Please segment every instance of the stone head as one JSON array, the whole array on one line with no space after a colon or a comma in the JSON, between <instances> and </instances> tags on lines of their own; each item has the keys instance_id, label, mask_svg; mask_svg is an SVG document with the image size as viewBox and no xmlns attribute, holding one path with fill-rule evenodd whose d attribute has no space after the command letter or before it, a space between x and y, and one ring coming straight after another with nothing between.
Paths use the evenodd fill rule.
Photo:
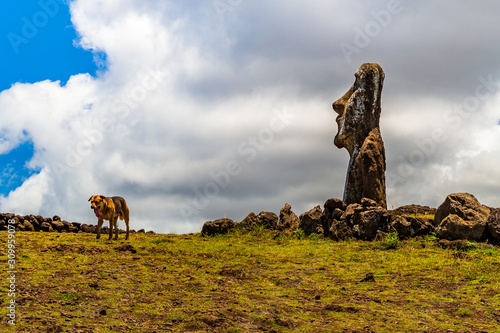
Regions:
<instances>
[{"instance_id":1,"label":"stone head","mask_svg":"<svg viewBox=\"0 0 500 333\"><path fill-rule=\"evenodd\" d=\"M372 129L379 127L379 123L381 108L381 93L385 76L384 72L378 64L372 63L365 63L355 72L355 81L351 88L339 99L332 104L333 109L339 115L336 119L338 126L338 132L334 139L334 144L339 148L346 148L351 157L356 148L359 148Z\"/></svg>"}]
</instances>

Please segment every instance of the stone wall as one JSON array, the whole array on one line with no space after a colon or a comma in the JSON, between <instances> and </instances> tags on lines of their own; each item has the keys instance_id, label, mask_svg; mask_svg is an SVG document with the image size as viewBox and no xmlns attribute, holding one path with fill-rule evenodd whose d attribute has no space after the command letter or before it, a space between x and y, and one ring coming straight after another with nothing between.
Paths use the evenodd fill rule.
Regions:
<instances>
[{"instance_id":1,"label":"stone wall","mask_svg":"<svg viewBox=\"0 0 500 333\"><path fill-rule=\"evenodd\" d=\"M249 231L256 228L264 228L288 235L296 233L300 228L305 235L316 234L336 240L354 239L365 240L374 240L388 233L397 233L400 239L404 239L434 234L443 239L452 240L484 241L494 244L500 244L500 209L488 208L479 204L471 194L450 194L443 204L437 209L426 206L414 205L403 206L393 210L381 208L375 200L363 198L360 203L347 204L339 199L329 199L324 203L323 208L317 206L297 217L288 203L281 210L279 216L270 212L262 212L258 215L251 213L239 223L226 218L213 221L206 222L201 233L205 235L225 234L236 229ZM477 211L481 213L475 214L471 213ZM273 218L263 218L264 216Z\"/></svg>"},{"instance_id":2,"label":"stone wall","mask_svg":"<svg viewBox=\"0 0 500 333\"><path fill-rule=\"evenodd\" d=\"M43 217L39 215L28 215L22 216L9 213L0 213L0 231L9 229L7 228L8 221L12 219L16 221L15 226L16 231L30 231L53 232L62 232L77 233L82 232L91 233L95 233L96 225L83 224L78 222L70 222L63 220L57 215L51 218ZM144 229L136 231L134 230L130 230L131 233L145 233ZM103 227L101 232L104 233L108 232L108 227ZM124 233L124 230L119 229L119 233Z\"/></svg>"}]
</instances>

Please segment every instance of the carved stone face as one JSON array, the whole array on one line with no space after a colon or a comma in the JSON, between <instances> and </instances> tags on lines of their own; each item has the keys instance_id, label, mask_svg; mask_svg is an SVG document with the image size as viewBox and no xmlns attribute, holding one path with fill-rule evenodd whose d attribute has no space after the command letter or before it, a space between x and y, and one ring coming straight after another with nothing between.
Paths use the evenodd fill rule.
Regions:
<instances>
[{"instance_id":1,"label":"carved stone face","mask_svg":"<svg viewBox=\"0 0 500 333\"><path fill-rule=\"evenodd\" d=\"M348 102L351 97L353 93L353 87L351 87L343 96L332 104L333 109L338 115L336 119L336 122L338 126L338 132L334 139L334 144L339 148L346 148L349 152L351 156L354 145L352 141L354 132L350 123L346 124L346 118L350 119L351 118L346 117L347 111Z\"/></svg>"},{"instance_id":2,"label":"carved stone face","mask_svg":"<svg viewBox=\"0 0 500 333\"><path fill-rule=\"evenodd\" d=\"M371 130L379 126L380 109L380 98L383 82L385 76L381 67L377 64L367 64L362 65L355 74L355 81L351 88L339 99L332 104L333 110L339 115L336 119L338 127L338 132L334 139L334 144L339 148L346 148L351 156L356 148L360 146Z\"/></svg>"}]
</instances>

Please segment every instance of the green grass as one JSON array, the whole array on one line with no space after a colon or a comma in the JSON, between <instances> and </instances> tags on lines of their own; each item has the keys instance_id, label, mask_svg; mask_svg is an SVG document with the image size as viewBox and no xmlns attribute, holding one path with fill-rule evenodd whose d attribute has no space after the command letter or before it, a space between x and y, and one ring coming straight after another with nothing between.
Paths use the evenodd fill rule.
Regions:
<instances>
[{"instance_id":1,"label":"green grass","mask_svg":"<svg viewBox=\"0 0 500 333\"><path fill-rule=\"evenodd\" d=\"M385 239L375 242L349 241L340 242L297 234L286 237L270 231L256 228L250 232L204 238L199 234L175 235L133 234L128 242L96 240L94 234L16 233L17 274L16 278L17 332L43 332L48 330L107 332L325 332L364 331L365 327L374 332L444 332L448 330L463 332L500 332L500 251L498 247L483 247L476 244L463 253L437 247L435 238L401 241L396 234L388 234ZM129 243L137 252L121 251L114 248ZM0 231L0 242L5 249L8 233ZM1 296L5 306L9 299L4 288ZM0 315L6 319L7 308L2 306ZM374 280L362 282L369 272ZM2 271L1 279L5 281L7 271Z\"/></svg>"}]
</instances>

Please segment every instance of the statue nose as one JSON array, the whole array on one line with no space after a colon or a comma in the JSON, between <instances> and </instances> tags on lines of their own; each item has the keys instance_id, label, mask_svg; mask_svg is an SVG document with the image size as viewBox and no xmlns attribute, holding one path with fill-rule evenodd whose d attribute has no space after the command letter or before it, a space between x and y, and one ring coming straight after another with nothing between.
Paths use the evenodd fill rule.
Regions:
<instances>
[{"instance_id":1,"label":"statue nose","mask_svg":"<svg viewBox=\"0 0 500 333\"><path fill-rule=\"evenodd\" d=\"M338 102L340 101L337 101L332 104L332 106L333 110L338 114L341 116L342 116L344 109L344 105L340 103Z\"/></svg>"}]
</instances>

